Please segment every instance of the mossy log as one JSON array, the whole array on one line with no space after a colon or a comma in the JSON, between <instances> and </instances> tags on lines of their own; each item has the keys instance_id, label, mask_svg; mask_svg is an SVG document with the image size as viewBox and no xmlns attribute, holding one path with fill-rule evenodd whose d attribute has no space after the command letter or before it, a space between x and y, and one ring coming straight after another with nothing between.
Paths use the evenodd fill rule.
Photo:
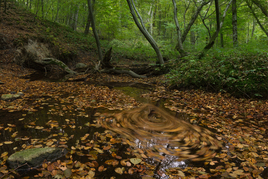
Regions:
<instances>
[{"instance_id":1,"label":"mossy log","mask_svg":"<svg viewBox=\"0 0 268 179\"><path fill-rule=\"evenodd\" d=\"M78 73L74 71L69 68L66 64L61 61L54 58L44 58L41 60L36 60L33 62L43 65L56 65L60 67L66 72L73 75L77 74Z\"/></svg>"}]
</instances>

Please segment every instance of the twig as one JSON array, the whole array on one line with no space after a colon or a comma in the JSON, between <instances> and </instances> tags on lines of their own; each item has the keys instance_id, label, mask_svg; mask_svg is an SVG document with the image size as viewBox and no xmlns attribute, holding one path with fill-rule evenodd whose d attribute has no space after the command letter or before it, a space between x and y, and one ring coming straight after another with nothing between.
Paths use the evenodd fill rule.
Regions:
<instances>
[{"instance_id":1,"label":"twig","mask_svg":"<svg viewBox=\"0 0 268 179\"><path fill-rule=\"evenodd\" d=\"M14 169L14 171L21 167L25 166L26 165L30 166L29 167L31 166L27 164L29 163L24 163L26 164L21 165ZM0 178L1 179L5 177L6 176L12 172L10 170L9 172L5 174L1 177Z\"/></svg>"}]
</instances>

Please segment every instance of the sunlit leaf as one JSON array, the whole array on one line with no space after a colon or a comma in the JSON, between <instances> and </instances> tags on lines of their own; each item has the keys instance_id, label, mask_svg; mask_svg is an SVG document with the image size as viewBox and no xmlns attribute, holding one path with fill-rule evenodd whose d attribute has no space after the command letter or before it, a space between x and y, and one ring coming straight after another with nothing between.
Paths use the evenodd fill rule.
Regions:
<instances>
[{"instance_id":1,"label":"sunlit leaf","mask_svg":"<svg viewBox=\"0 0 268 179\"><path fill-rule=\"evenodd\" d=\"M140 163L142 160L138 158L132 158L130 159L131 163L133 163L135 165Z\"/></svg>"},{"instance_id":2,"label":"sunlit leaf","mask_svg":"<svg viewBox=\"0 0 268 179\"><path fill-rule=\"evenodd\" d=\"M4 144L12 144L14 142L10 141L5 141Z\"/></svg>"},{"instance_id":3,"label":"sunlit leaf","mask_svg":"<svg viewBox=\"0 0 268 179\"><path fill-rule=\"evenodd\" d=\"M124 171L124 170L123 166L122 168L119 167L115 169L115 172L122 175Z\"/></svg>"},{"instance_id":4,"label":"sunlit leaf","mask_svg":"<svg viewBox=\"0 0 268 179\"><path fill-rule=\"evenodd\" d=\"M95 172L91 170L88 172L88 176L93 178L95 176Z\"/></svg>"},{"instance_id":5,"label":"sunlit leaf","mask_svg":"<svg viewBox=\"0 0 268 179\"><path fill-rule=\"evenodd\" d=\"M8 152L5 152L1 154L1 158L2 158L8 155Z\"/></svg>"}]
</instances>

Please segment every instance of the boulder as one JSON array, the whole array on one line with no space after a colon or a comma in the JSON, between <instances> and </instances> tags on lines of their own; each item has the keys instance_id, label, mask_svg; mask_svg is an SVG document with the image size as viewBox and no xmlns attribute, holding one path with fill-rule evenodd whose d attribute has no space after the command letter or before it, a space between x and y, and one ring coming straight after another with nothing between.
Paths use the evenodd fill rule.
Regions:
<instances>
[{"instance_id":1,"label":"boulder","mask_svg":"<svg viewBox=\"0 0 268 179\"><path fill-rule=\"evenodd\" d=\"M77 63L76 65L76 69L85 68L87 68L87 65L83 63Z\"/></svg>"},{"instance_id":2,"label":"boulder","mask_svg":"<svg viewBox=\"0 0 268 179\"><path fill-rule=\"evenodd\" d=\"M12 154L7 160L7 164L9 168L17 169L18 171L27 170L41 166L44 161L50 162L55 160L61 157L67 153L67 150L63 148L59 148L47 147L45 148L38 148L28 149Z\"/></svg>"}]
</instances>

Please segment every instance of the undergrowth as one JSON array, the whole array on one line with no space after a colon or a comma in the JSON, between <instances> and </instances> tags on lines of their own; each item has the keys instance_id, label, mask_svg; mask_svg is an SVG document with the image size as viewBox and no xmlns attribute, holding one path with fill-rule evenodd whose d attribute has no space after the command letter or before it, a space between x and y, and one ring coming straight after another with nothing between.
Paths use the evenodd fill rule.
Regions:
<instances>
[{"instance_id":1,"label":"undergrowth","mask_svg":"<svg viewBox=\"0 0 268 179\"><path fill-rule=\"evenodd\" d=\"M195 55L189 56L179 60L171 61L169 65L173 67L169 74L167 76L171 85L179 89L203 89L215 92L227 92L237 97L266 98L268 97L268 60L267 45L263 44L262 49L256 47L251 44L237 48L229 49L215 49L208 53L203 59L199 60Z\"/></svg>"}]
</instances>

